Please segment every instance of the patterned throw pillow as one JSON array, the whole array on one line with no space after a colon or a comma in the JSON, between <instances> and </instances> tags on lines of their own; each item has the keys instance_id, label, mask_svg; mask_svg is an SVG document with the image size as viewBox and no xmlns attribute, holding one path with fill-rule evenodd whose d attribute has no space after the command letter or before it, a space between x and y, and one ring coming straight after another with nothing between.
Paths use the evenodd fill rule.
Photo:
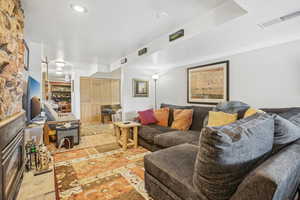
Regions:
<instances>
[{"instance_id":1,"label":"patterned throw pillow","mask_svg":"<svg viewBox=\"0 0 300 200\"><path fill-rule=\"evenodd\" d=\"M211 111L209 112L208 125L206 126L215 127L227 125L236 121L237 121L238 116L237 112L236 114L232 114L221 112L217 112Z\"/></svg>"},{"instance_id":2,"label":"patterned throw pillow","mask_svg":"<svg viewBox=\"0 0 300 200\"><path fill-rule=\"evenodd\" d=\"M141 121L142 125L147 125L156 123L157 121L154 115L154 113L152 109L148 109L150 110L140 111L138 112L139 116L139 118Z\"/></svg>"},{"instance_id":3,"label":"patterned throw pillow","mask_svg":"<svg viewBox=\"0 0 300 200\"><path fill-rule=\"evenodd\" d=\"M154 111L154 115L157 121L157 123L156 124L161 126L168 127L169 115L169 108L165 107L167 108L162 108Z\"/></svg>"},{"instance_id":4,"label":"patterned throw pillow","mask_svg":"<svg viewBox=\"0 0 300 200\"><path fill-rule=\"evenodd\" d=\"M274 135L274 118L267 114L257 114L252 116L235 122L229 125L218 127L209 127L203 128L199 142L199 149L196 160L193 178L193 183L200 197L211 200L229 200L239 185L248 174L251 171L259 164L265 160L271 153L273 145Z\"/></svg>"},{"instance_id":5,"label":"patterned throw pillow","mask_svg":"<svg viewBox=\"0 0 300 200\"><path fill-rule=\"evenodd\" d=\"M190 127L192 123L193 115L193 110L191 109L174 109L174 120L172 124L171 128L180 130L184 131L189 130Z\"/></svg>"}]
</instances>

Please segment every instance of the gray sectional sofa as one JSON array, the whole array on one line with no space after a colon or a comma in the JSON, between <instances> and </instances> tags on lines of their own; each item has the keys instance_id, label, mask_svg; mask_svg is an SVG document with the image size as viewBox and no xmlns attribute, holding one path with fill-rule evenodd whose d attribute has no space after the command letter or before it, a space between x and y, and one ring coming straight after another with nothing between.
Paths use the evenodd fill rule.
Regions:
<instances>
[{"instance_id":1,"label":"gray sectional sofa","mask_svg":"<svg viewBox=\"0 0 300 200\"><path fill-rule=\"evenodd\" d=\"M246 167L248 165L232 166L231 175L224 174L224 177L231 177L235 170L240 170L246 168L240 178L241 183L234 182L239 187L228 194L214 198L214 192L210 195L202 195L201 184L197 184L197 179L205 179L210 186L213 191L215 187L221 187L224 183L224 188L231 184L224 182L220 172L220 180L214 184L209 182L209 178L205 176L203 177L195 176L199 171L198 163L201 162L201 154L199 151L199 144L200 131L205 123L207 112L213 108L201 107L193 107L196 114L191 130L184 132L173 130L169 128L163 128L155 125L147 126L143 126L139 133L141 145L155 152L145 156L145 186L148 193L154 200L223 200L227 199L236 200L290 200L294 199L297 188L300 182L300 141L297 140L275 153L269 148L262 152L259 158L255 160L255 164L251 170ZM282 109L262 109L270 114L274 113L287 118L300 112L300 108L286 108ZM230 162L230 158L234 158L240 155L233 155L229 148L227 152L229 156L225 159L224 163ZM273 131L271 127L266 129L262 126L262 134L268 132L268 136ZM162 104L162 107L179 108L192 108ZM243 157L249 156L250 162L252 154L243 151ZM211 167L204 167L204 171L210 172ZM242 142L240 145L247 145L247 140ZM249 126L250 133L253 133L252 126ZM243 105L238 109L243 111L242 107L247 105ZM206 141L202 141L202 145L206 145ZM260 146L252 145L261 150ZM221 148L227 148L226 144ZM250 143L256 140L249 140ZM236 138L232 138L234 143ZM270 144L272 140L268 139ZM254 151L256 155L258 151ZM225 164L225 168L229 169ZM244 134L249 136L249 133ZM206 160L202 162L209 162Z\"/></svg>"},{"instance_id":2,"label":"gray sectional sofa","mask_svg":"<svg viewBox=\"0 0 300 200\"><path fill-rule=\"evenodd\" d=\"M186 143L194 144L198 144L199 136L200 136L200 132L203 127L204 122L209 111L212 110L212 107L188 106L181 106L166 104L161 104L161 108L167 107L170 108L169 127L164 127L156 125L148 125L140 127L139 132L139 145L140 145L151 151L155 151L166 148ZM194 109L193 116L193 121L190 130L186 131L180 131L170 128L173 121L173 109Z\"/></svg>"}]
</instances>

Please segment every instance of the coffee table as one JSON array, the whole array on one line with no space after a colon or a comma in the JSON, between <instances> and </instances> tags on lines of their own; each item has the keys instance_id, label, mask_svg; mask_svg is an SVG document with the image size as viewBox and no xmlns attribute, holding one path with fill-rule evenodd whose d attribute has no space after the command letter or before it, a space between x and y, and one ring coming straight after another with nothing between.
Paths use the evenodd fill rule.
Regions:
<instances>
[{"instance_id":1,"label":"coffee table","mask_svg":"<svg viewBox=\"0 0 300 200\"><path fill-rule=\"evenodd\" d=\"M135 148L139 147L138 146L138 128L142 125L140 124L135 122L131 122L127 124L123 122L116 122L114 123L114 127L117 143L118 143L122 146L123 150L127 150L127 148L132 146ZM133 139L132 139L129 137L131 130L133 134Z\"/></svg>"}]
</instances>

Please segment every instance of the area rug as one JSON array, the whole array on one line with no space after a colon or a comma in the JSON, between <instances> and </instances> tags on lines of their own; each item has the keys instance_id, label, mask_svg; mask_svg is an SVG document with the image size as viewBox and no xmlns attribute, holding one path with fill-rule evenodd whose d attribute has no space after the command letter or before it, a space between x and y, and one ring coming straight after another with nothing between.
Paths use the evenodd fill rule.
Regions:
<instances>
[{"instance_id":1,"label":"area rug","mask_svg":"<svg viewBox=\"0 0 300 200\"><path fill-rule=\"evenodd\" d=\"M98 123L96 124L85 124L81 126L80 135L83 136L88 136L100 134L112 134L113 132L113 124L102 124Z\"/></svg>"},{"instance_id":2,"label":"area rug","mask_svg":"<svg viewBox=\"0 0 300 200\"><path fill-rule=\"evenodd\" d=\"M122 150L117 144L109 144L98 146L85 148L62 153L56 153L54 156L54 166L56 194L56 199L59 200L151 200L144 188L144 170L143 159L145 155L150 153L145 149L140 147L135 149Z\"/></svg>"}]
</instances>

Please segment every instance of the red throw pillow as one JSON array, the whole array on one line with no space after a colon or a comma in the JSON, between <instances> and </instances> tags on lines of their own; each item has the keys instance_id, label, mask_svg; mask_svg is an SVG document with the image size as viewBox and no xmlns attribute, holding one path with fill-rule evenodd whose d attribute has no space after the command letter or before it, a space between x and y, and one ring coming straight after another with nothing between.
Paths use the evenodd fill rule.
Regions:
<instances>
[{"instance_id":1,"label":"red throw pillow","mask_svg":"<svg viewBox=\"0 0 300 200\"><path fill-rule=\"evenodd\" d=\"M156 117L155 119L154 113L152 109L148 109L150 110L140 111L138 112L140 120L141 120L142 125L144 125L153 124L157 122Z\"/></svg>"}]
</instances>

